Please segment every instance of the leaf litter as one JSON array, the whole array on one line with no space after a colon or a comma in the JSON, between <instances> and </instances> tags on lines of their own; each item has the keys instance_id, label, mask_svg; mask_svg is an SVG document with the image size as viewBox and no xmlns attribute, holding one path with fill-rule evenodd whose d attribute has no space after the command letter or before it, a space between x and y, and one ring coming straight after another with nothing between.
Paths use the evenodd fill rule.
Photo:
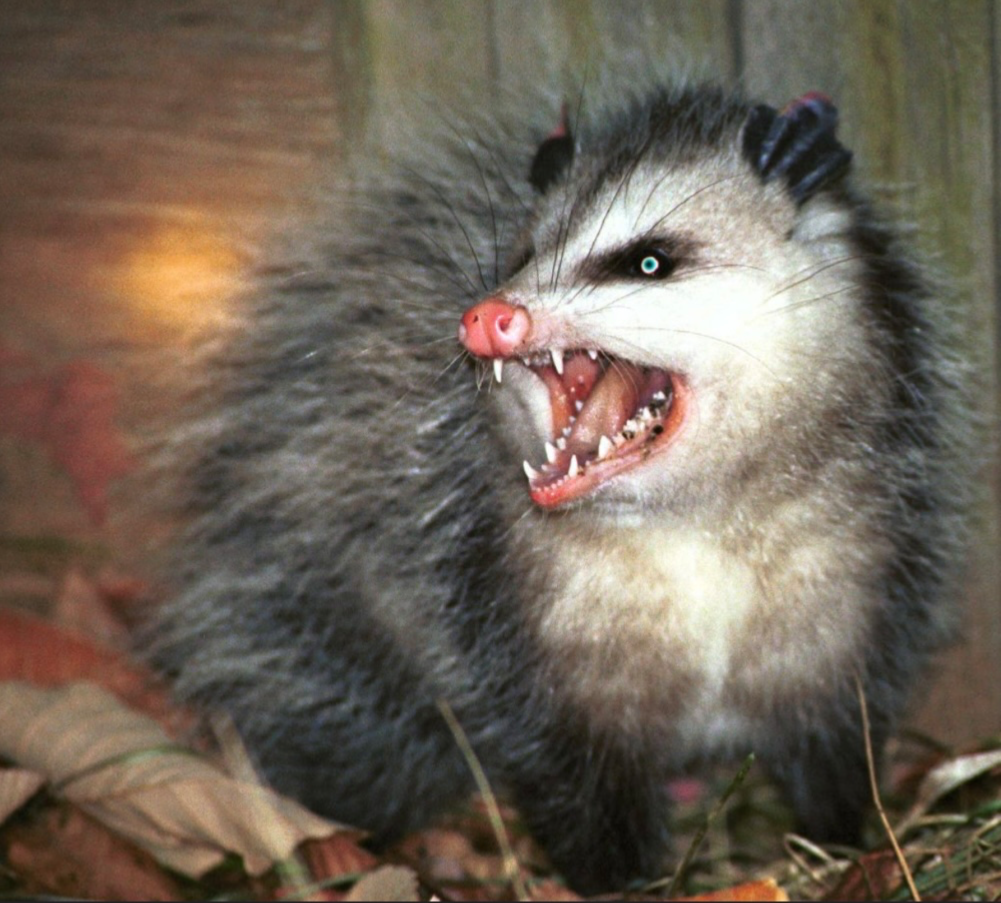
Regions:
<instances>
[{"instance_id":1,"label":"leaf litter","mask_svg":"<svg viewBox=\"0 0 1001 903\"><path fill-rule=\"evenodd\" d=\"M214 760L177 744L169 733L192 721L163 710L162 695L150 690L148 677L114 656L89 652L82 638L66 639L85 676L103 682L103 668L115 693L156 716L154 721L91 685L47 689L22 683L0 683L0 755L20 767L0 770L0 891L105 899L180 899L224 895L262 899L512 899L512 860L523 883L517 895L529 899L580 899L554 876L511 810L499 804L510 851L499 853L496 809L492 820L480 802L377 856L358 845L361 834L318 817L260 785L231 725L216 726L221 753ZM790 813L756 768L742 785L729 769L706 781L680 782L676 790L675 855L687 863L675 890L696 895L679 899L910 899L900 863L874 819L868 838L873 851L822 849L790 833ZM1001 899L1001 740L961 756L928 755L928 745L884 804L918 894L925 899ZM0 676L12 675L11 654L29 664L29 677L50 686L60 684L71 670L52 644L61 632L49 625L39 633L14 618L14 628L32 649L45 644L45 657L8 650ZM627 899L654 900L667 883L627 895ZM0 633L11 626L7 613L0 612ZM55 677L41 663L54 663Z\"/></svg>"}]
</instances>

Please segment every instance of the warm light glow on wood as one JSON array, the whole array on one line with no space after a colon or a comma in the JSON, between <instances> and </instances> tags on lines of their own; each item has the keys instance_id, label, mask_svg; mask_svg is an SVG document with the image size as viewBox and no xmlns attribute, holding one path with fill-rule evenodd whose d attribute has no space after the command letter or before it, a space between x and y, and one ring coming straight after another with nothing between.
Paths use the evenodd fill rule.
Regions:
<instances>
[{"instance_id":1,"label":"warm light glow on wood","mask_svg":"<svg viewBox=\"0 0 1001 903\"><path fill-rule=\"evenodd\" d=\"M186 332L200 329L226 318L229 300L242 287L245 262L225 236L203 223L193 222L189 224L167 224L138 244L124 257L116 277L116 287L139 317L153 321L150 325L172 327Z\"/></svg>"}]
</instances>

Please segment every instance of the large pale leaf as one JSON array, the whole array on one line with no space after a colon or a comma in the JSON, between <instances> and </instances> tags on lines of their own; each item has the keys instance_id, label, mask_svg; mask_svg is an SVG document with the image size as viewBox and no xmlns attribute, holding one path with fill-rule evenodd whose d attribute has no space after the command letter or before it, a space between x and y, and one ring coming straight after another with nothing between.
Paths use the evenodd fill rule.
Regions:
<instances>
[{"instance_id":1,"label":"large pale leaf","mask_svg":"<svg viewBox=\"0 0 1001 903\"><path fill-rule=\"evenodd\" d=\"M0 752L20 765L46 774L58 790L94 817L147 850L168 866L196 877L218 864L228 850L241 855L249 873L258 874L289 856L298 844L309 838L327 837L340 827L253 782L231 778L204 759L173 744L156 722L122 707L114 697L94 686L83 684L52 691L17 682L0 683Z\"/></svg>"},{"instance_id":2,"label":"large pale leaf","mask_svg":"<svg viewBox=\"0 0 1001 903\"><path fill-rule=\"evenodd\" d=\"M944 762L929 771L922 781L911 809L897 828L898 833L903 833L941 798L964 784L977 778L991 770L1001 766L1001 750L995 749L987 751L959 756Z\"/></svg>"},{"instance_id":3,"label":"large pale leaf","mask_svg":"<svg viewBox=\"0 0 1001 903\"><path fill-rule=\"evenodd\" d=\"M40 789L45 783L45 777L37 772L14 768L0 769L0 823L4 822L10 815L18 809Z\"/></svg>"}]
</instances>

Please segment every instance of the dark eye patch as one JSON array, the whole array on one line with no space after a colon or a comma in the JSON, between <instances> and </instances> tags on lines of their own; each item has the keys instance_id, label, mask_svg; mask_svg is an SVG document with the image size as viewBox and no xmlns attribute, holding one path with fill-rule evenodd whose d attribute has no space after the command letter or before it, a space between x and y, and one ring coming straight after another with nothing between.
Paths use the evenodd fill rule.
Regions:
<instances>
[{"instance_id":1,"label":"dark eye patch","mask_svg":"<svg viewBox=\"0 0 1001 903\"><path fill-rule=\"evenodd\" d=\"M697 246L695 242L680 236L642 237L622 247L591 258L582 267L582 277L593 282L626 281L661 281L674 275L680 267L691 263L695 257Z\"/></svg>"}]
</instances>

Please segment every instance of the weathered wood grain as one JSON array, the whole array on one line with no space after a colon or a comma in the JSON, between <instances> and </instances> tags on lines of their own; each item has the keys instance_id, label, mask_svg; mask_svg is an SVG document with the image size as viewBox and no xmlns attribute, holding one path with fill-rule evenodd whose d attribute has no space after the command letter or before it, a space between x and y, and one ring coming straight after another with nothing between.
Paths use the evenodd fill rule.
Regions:
<instances>
[{"instance_id":1,"label":"weathered wood grain","mask_svg":"<svg viewBox=\"0 0 1001 903\"><path fill-rule=\"evenodd\" d=\"M6 386L25 379L48 389L72 379L74 361L89 360L122 382L122 426L140 431L150 400L128 382L122 361L136 345L169 347L224 306L257 242L308 207L313 189L341 166L350 147L382 153L409 141L412 115L450 127L468 110L546 83L564 87L566 72L590 77L641 48L677 66L740 81L775 104L816 88L836 98L859 172L890 206L918 224L916 238L955 280L957 320L969 326L966 351L982 375L981 398L987 419L999 417L1001 154L1001 0L842 0L815 4L796 0L438 0L271 0L253 4L224 0L7 0L0 7L0 358ZM987 464L970 576L968 643L952 656L918 724L948 742L963 743L1001 728L1001 478L995 458ZM113 551L122 537L113 517L103 526L91 522L54 457L32 440L0 435L0 544L20 550L26 537L57 538ZM58 545L53 574L72 557L72 546ZM0 554L0 599L4 580L17 556Z\"/></svg>"}]
</instances>

